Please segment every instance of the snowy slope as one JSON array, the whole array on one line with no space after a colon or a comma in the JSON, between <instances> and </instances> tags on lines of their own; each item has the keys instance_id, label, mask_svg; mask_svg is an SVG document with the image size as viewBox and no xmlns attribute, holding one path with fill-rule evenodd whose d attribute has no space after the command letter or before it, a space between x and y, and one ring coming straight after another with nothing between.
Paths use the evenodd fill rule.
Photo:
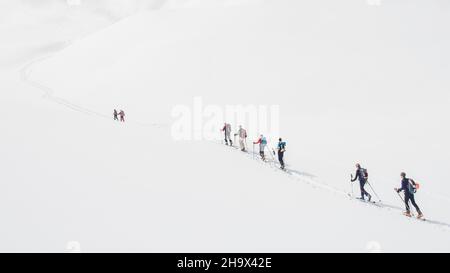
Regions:
<instances>
[{"instance_id":1,"label":"snowy slope","mask_svg":"<svg viewBox=\"0 0 450 273\"><path fill-rule=\"evenodd\" d=\"M140 11L148 9L158 9L164 4L164 0L71 0L22 0L18 1L0 0L0 32L2 36L2 42L0 46L0 68L18 65L38 55L43 55L62 48L70 41L76 40Z\"/></svg>"},{"instance_id":2,"label":"snowy slope","mask_svg":"<svg viewBox=\"0 0 450 273\"><path fill-rule=\"evenodd\" d=\"M450 251L450 229L448 173L444 172L450 149L447 141L449 130L442 125L448 122L448 54L444 49L450 42L445 36L449 7L445 5L420 5L418 1L397 1L378 7L367 6L364 1L273 1L166 1L159 8L131 17L76 42L54 55L32 61L19 70L3 72L13 78L7 86L16 92L3 93L1 146L2 186L0 201L2 222L0 251L63 251L66 241L79 241L83 251L254 251L352 251L363 252L379 248L383 251ZM283 136L288 140L288 165L294 173L289 175L237 151L210 141L196 142L174 142L170 134L170 110L177 104L191 105L193 96L202 96L207 104L280 104ZM430 222L420 222L401 217L402 207L391 188L398 185L398 173L405 170L421 182L423 188L417 198ZM355 161L361 161L369 169L372 180L385 205L378 207L349 199L346 194L349 190L348 178ZM124 125L110 121L111 108L125 108L129 121ZM417 15L431 20L416 22ZM403 22L397 19L401 10Z\"/></svg>"}]
</instances>

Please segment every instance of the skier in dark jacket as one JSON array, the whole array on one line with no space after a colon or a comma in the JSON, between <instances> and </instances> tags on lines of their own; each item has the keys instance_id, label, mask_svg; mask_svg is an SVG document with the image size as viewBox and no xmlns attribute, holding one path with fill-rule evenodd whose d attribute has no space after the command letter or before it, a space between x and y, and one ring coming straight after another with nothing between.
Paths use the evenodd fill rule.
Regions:
<instances>
[{"instance_id":1,"label":"skier in dark jacket","mask_svg":"<svg viewBox=\"0 0 450 273\"><path fill-rule=\"evenodd\" d=\"M279 163L280 161L281 169L283 170L285 169L284 158L284 154L286 150L285 148L286 146L286 142L283 142L281 137L280 139L279 137L279 141L277 147L278 157Z\"/></svg>"},{"instance_id":2,"label":"skier in dark jacket","mask_svg":"<svg viewBox=\"0 0 450 273\"><path fill-rule=\"evenodd\" d=\"M357 167L356 173L354 179L352 175L351 183L357 180L359 180L361 193L361 199L364 200L365 200L365 196L368 196L368 200L370 203L371 199L371 195L364 189L364 187L368 180L368 174L366 169L362 168L360 164L356 164L356 169Z\"/></svg>"},{"instance_id":3,"label":"skier in dark jacket","mask_svg":"<svg viewBox=\"0 0 450 273\"><path fill-rule=\"evenodd\" d=\"M405 215L409 217L411 217L411 213L409 204L410 200L412 204L415 208L418 214L417 218L423 218L423 214L418 206L415 201L414 194L416 191L416 183L413 179L406 178L406 173L402 171L401 176L401 188L397 189L396 187L395 189L399 194L402 190L403 191L405 196L404 200L406 209Z\"/></svg>"},{"instance_id":4,"label":"skier in dark jacket","mask_svg":"<svg viewBox=\"0 0 450 273\"><path fill-rule=\"evenodd\" d=\"M118 121L119 120L118 116L118 112L115 108L114 110L113 115L115 121Z\"/></svg>"}]
</instances>

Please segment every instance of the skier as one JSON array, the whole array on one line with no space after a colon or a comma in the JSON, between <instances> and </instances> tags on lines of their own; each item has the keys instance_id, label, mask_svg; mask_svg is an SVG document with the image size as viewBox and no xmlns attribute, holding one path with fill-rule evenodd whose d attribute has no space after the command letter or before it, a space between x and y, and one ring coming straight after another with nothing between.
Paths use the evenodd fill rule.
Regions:
<instances>
[{"instance_id":1,"label":"skier","mask_svg":"<svg viewBox=\"0 0 450 273\"><path fill-rule=\"evenodd\" d=\"M227 146L229 141L231 147L232 145L233 147L233 143L230 136L231 134L231 125L227 123L224 123L224 128L223 126L222 130L224 133L225 139L225 143Z\"/></svg>"},{"instance_id":2,"label":"skier","mask_svg":"<svg viewBox=\"0 0 450 273\"><path fill-rule=\"evenodd\" d=\"M279 161L281 166L280 168L283 170L285 169L284 158L284 152L286 151L285 146L286 146L286 142L283 142L281 137L280 139L279 137L279 141L277 146L278 158Z\"/></svg>"},{"instance_id":3,"label":"skier","mask_svg":"<svg viewBox=\"0 0 450 273\"><path fill-rule=\"evenodd\" d=\"M365 196L368 196L368 201L370 202L372 197L371 196L364 188L364 187L368 180L368 173L366 169L362 168L360 164L359 163L355 165L357 169L356 172L355 177L352 176L351 182L356 182L354 181L359 180L361 193L361 200L365 200Z\"/></svg>"},{"instance_id":4,"label":"skier","mask_svg":"<svg viewBox=\"0 0 450 273\"><path fill-rule=\"evenodd\" d=\"M241 151L246 152L246 146L247 132L240 124L238 132L235 134L233 135L235 136L239 136L239 142Z\"/></svg>"},{"instance_id":5,"label":"skier","mask_svg":"<svg viewBox=\"0 0 450 273\"><path fill-rule=\"evenodd\" d=\"M417 218L419 219L423 218L423 214L418 206L415 201L414 195L416 191L416 185L417 185L415 181L406 177L406 173L402 171L401 176L401 188L395 188L395 192L396 190L398 194L399 193L404 190L404 196L405 196L404 200L406 209L405 215L409 217L411 217L409 202L410 201L415 208L418 214Z\"/></svg>"},{"instance_id":6,"label":"skier","mask_svg":"<svg viewBox=\"0 0 450 273\"><path fill-rule=\"evenodd\" d=\"M119 114L120 118L121 123L122 122L125 122L125 114L123 110L120 110Z\"/></svg>"},{"instance_id":7,"label":"skier","mask_svg":"<svg viewBox=\"0 0 450 273\"><path fill-rule=\"evenodd\" d=\"M267 144L267 141L265 137L261 134L259 138L256 142L253 142L253 144L259 144L260 150L260 155L262 160L265 161L265 148Z\"/></svg>"},{"instance_id":8,"label":"skier","mask_svg":"<svg viewBox=\"0 0 450 273\"><path fill-rule=\"evenodd\" d=\"M118 121L119 120L118 117L118 113L116 109L115 108L113 113L114 121Z\"/></svg>"}]
</instances>

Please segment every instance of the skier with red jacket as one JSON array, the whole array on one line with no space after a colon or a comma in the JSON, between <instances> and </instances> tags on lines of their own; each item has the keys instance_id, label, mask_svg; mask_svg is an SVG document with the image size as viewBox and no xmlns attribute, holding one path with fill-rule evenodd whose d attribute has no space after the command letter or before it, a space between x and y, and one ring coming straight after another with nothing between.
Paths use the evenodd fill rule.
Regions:
<instances>
[{"instance_id":1,"label":"skier with red jacket","mask_svg":"<svg viewBox=\"0 0 450 273\"><path fill-rule=\"evenodd\" d=\"M225 144L228 145L229 142L231 147L232 145L233 147L233 143L230 136L231 136L231 125L228 123L224 123L224 125L222 129L222 130L224 133Z\"/></svg>"},{"instance_id":2,"label":"skier with red jacket","mask_svg":"<svg viewBox=\"0 0 450 273\"><path fill-rule=\"evenodd\" d=\"M120 110L119 114L120 118L120 122L125 122L125 114L123 110Z\"/></svg>"}]
</instances>

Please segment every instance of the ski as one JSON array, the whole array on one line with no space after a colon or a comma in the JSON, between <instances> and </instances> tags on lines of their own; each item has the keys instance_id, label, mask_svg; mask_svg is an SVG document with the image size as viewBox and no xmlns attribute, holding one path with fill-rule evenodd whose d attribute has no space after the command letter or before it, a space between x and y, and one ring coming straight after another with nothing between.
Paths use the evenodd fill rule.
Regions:
<instances>
[{"instance_id":1,"label":"ski","mask_svg":"<svg viewBox=\"0 0 450 273\"><path fill-rule=\"evenodd\" d=\"M423 217L420 217L420 218L416 216L412 215L409 215L404 212L403 215L408 218L413 220L414 219L420 221L425 221L427 220Z\"/></svg>"},{"instance_id":2,"label":"ski","mask_svg":"<svg viewBox=\"0 0 450 273\"><path fill-rule=\"evenodd\" d=\"M421 218L410 216L405 215L405 217L406 217L412 220L422 221L423 222L428 221L426 219L422 217L423 218Z\"/></svg>"},{"instance_id":3,"label":"ski","mask_svg":"<svg viewBox=\"0 0 450 273\"><path fill-rule=\"evenodd\" d=\"M355 199L365 203L374 204L378 204L378 202L374 201L370 201L363 199L359 198L355 198Z\"/></svg>"},{"instance_id":4,"label":"ski","mask_svg":"<svg viewBox=\"0 0 450 273\"><path fill-rule=\"evenodd\" d=\"M360 197L356 197L349 193L347 193L347 196L352 200L356 200L366 204L373 205L379 207L383 207L383 203L380 201L376 202L378 201L370 201L363 199Z\"/></svg>"}]
</instances>

